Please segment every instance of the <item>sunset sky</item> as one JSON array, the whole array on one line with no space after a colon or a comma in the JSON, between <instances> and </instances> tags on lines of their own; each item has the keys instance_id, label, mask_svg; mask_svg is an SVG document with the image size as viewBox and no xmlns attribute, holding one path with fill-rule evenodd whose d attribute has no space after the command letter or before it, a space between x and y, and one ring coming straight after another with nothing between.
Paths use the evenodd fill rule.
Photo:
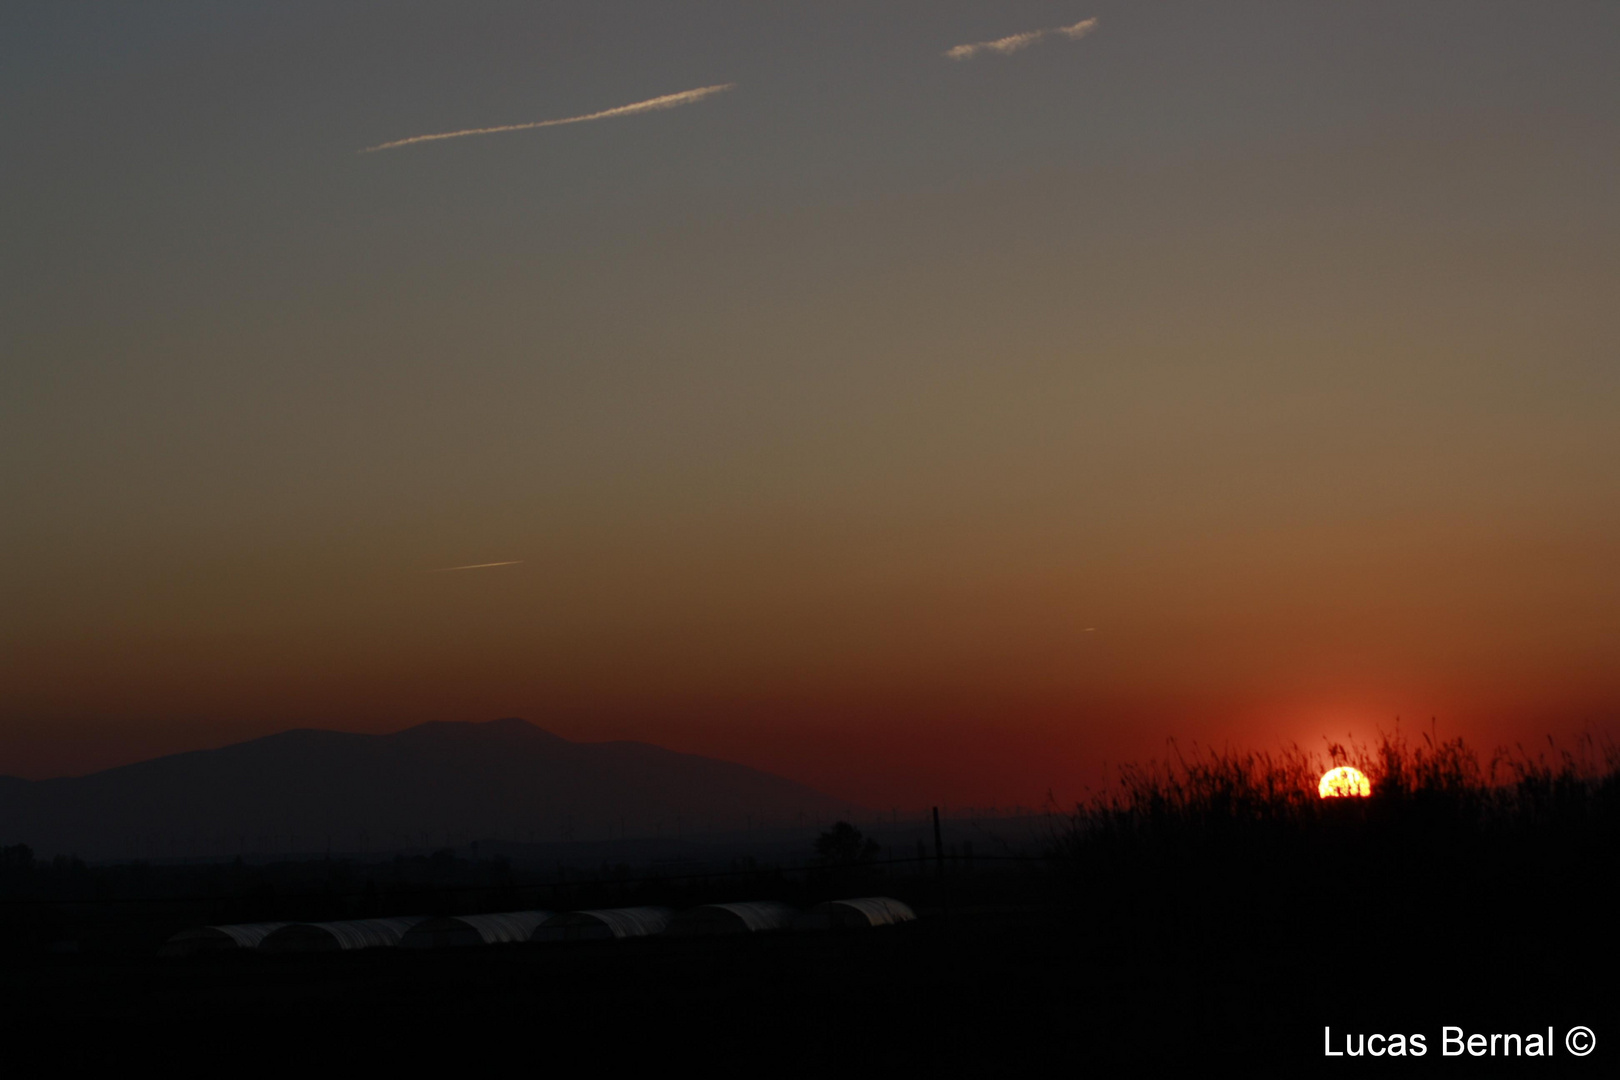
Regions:
<instances>
[{"instance_id":1,"label":"sunset sky","mask_svg":"<svg viewBox=\"0 0 1620 1080\"><path fill-rule=\"evenodd\" d=\"M760 766L873 807L1069 801L1119 760L1163 753L1166 737L1270 747L1411 725L1492 745L1620 730L1620 6L1588 0L652 2L88 4L7 0L0 19L0 775L66 775L300 726L388 732L420 721L522 716L572 739L638 738ZM516 129L369 149L414 137L510 126Z\"/></svg>"}]
</instances>

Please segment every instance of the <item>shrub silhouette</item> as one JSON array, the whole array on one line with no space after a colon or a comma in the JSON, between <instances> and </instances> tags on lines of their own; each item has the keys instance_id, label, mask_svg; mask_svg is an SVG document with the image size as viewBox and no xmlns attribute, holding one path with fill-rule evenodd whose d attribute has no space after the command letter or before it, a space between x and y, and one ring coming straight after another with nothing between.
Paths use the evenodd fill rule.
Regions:
<instances>
[{"instance_id":1,"label":"shrub silhouette","mask_svg":"<svg viewBox=\"0 0 1620 1080\"><path fill-rule=\"evenodd\" d=\"M817 861L826 866L850 866L872 862L882 850L875 840L866 839L857 827L847 822L840 821L818 836L814 844Z\"/></svg>"}]
</instances>

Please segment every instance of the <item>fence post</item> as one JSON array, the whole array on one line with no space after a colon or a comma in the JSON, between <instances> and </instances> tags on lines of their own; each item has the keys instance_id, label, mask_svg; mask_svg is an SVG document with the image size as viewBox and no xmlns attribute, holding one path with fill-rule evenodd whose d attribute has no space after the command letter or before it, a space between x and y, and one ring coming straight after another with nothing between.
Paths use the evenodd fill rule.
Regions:
<instances>
[{"instance_id":1,"label":"fence post","mask_svg":"<svg viewBox=\"0 0 1620 1080\"><path fill-rule=\"evenodd\" d=\"M937 875L942 882L944 877L944 858L939 810L936 805L932 810L932 818Z\"/></svg>"}]
</instances>

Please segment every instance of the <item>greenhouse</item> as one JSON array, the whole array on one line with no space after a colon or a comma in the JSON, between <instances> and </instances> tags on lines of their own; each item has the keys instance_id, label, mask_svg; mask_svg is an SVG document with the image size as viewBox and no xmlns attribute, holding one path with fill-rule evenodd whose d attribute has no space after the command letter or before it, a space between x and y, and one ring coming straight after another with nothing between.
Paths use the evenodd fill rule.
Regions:
<instances>
[{"instance_id":1,"label":"greenhouse","mask_svg":"<svg viewBox=\"0 0 1620 1080\"><path fill-rule=\"evenodd\" d=\"M287 924L278 922L195 927L181 931L170 937L160 951L160 955L171 956L255 948L269 935Z\"/></svg>"},{"instance_id":2,"label":"greenhouse","mask_svg":"<svg viewBox=\"0 0 1620 1080\"><path fill-rule=\"evenodd\" d=\"M427 918L417 923L404 933L399 942L400 948L441 948L528 942L538 926L552 916L553 912L532 910L504 913Z\"/></svg>"},{"instance_id":3,"label":"greenhouse","mask_svg":"<svg viewBox=\"0 0 1620 1080\"><path fill-rule=\"evenodd\" d=\"M557 914L540 924L530 937L533 942L618 939L649 936L661 933L669 926L674 912L664 907L633 907L627 908L576 911Z\"/></svg>"},{"instance_id":4,"label":"greenhouse","mask_svg":"<svg viewBox=\"0 0 1620 1080\"><path fill-rule=\"evenodd\" d=\"M764 901L705 905L683 911L673 919L665 933L677 936L704 936L791 929L798 913L794 908L778 902Z\"/></svg>"},{"instance_id":5,"label":"greenhouse","mask_svg":"<svg viewBox=\"0 0 1620 1080\"><path fill-rule=\"evenodd\" d=\"M259 947L271 952L297 952L351 950L397 946L404 934L423 919L419 917L396 917L316 923L293 923L285 925L265 936Z\"/></svg>"},{"instance_id":6,"label":"greenhouse","mask_svg":"<svg viewBox=\"0 0 1620 1080\"><path fill-rule=\"evenodd\" d=\"M799 916L795 926L800 930L863 929L892 925L916 920L916 915L908 905L896 899L885 897L867 897L841 900L820 904Z\"/></svg>"}]
</instances>

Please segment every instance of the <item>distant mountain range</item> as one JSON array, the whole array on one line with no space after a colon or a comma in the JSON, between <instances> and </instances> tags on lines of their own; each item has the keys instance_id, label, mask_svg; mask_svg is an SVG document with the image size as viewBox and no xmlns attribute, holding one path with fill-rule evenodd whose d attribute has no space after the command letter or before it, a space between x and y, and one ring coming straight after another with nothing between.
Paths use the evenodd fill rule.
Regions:
<instances>
[{"instance_id":1,"label":"distant mountain range","mask_svg":"<svg viewBox=\"0 0 1620 1080\"><path fill-rule=\"evenodd\" d=\"M218 749L172 755L81 777L34 781L0 777L0 844L28 843L39 856L70 854L89 859L370 852L457 846L483 839L532 844L632 836L673 836L829 820L846 812L848 805L800 784L744 766L636 742L580 743L555 736L519 718L480 723L428 723L386 736L298 729Z\"/></svg>"}]
</instances>

